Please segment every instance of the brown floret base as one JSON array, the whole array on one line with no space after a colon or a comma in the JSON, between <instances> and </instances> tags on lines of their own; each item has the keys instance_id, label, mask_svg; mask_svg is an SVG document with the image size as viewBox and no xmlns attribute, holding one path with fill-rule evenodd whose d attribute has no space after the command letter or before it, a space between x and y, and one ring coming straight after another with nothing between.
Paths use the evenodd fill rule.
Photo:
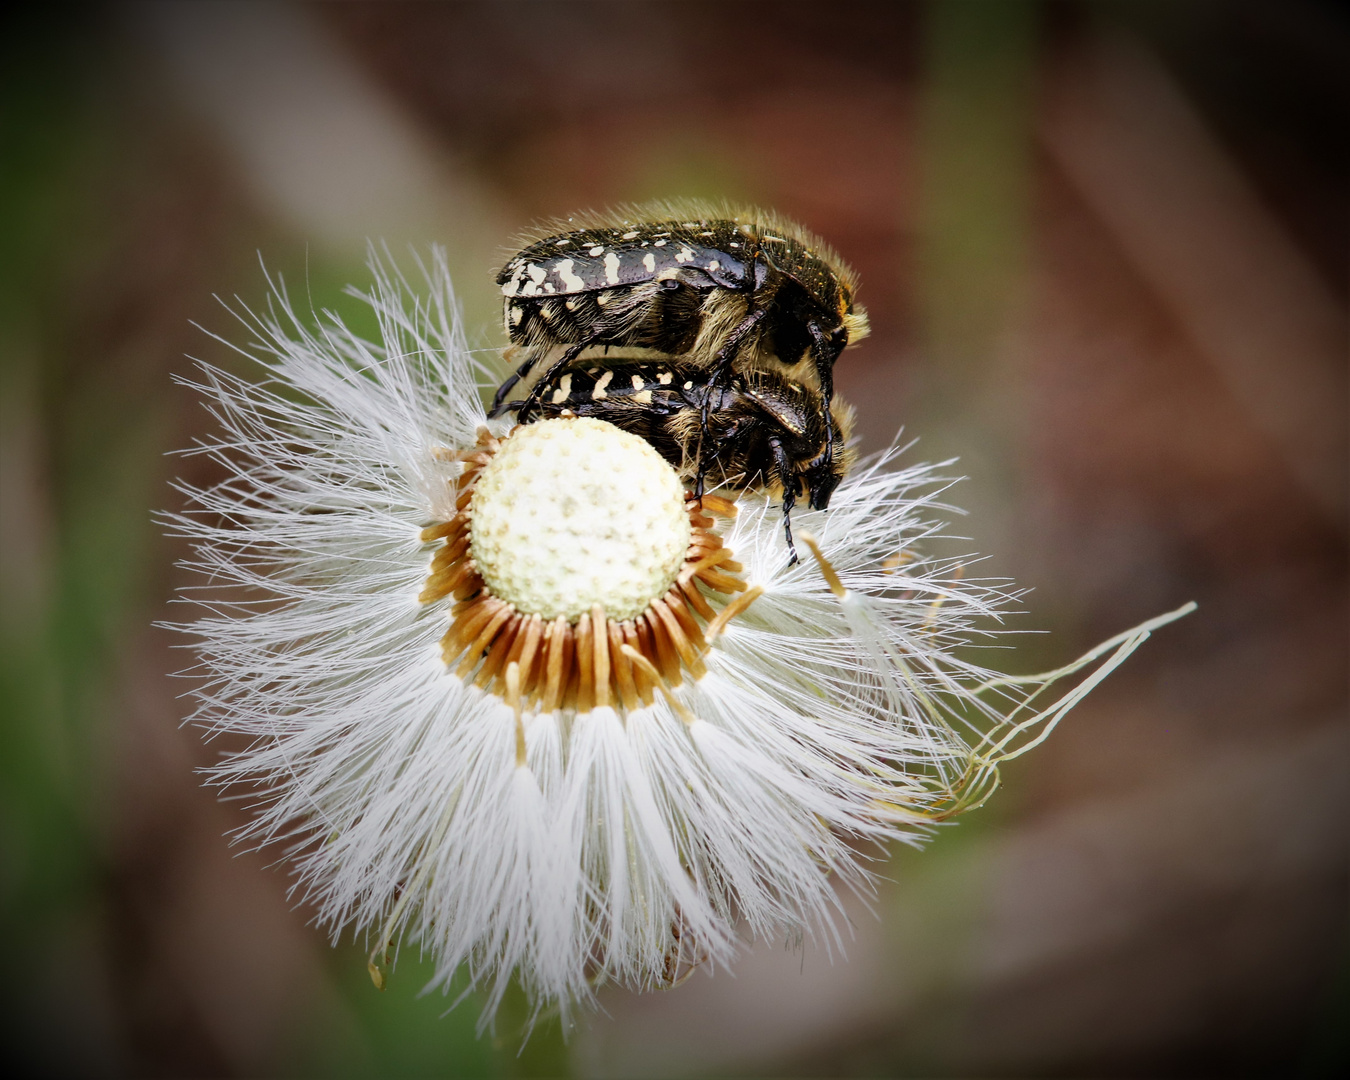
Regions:
<instances>
[{"instance_id":1,"label":"brown floret base","mask_svg":"<svg viewBox=\"0 0 1350 1080\"><path fill-rule=\"evenodd\" d=\"M547 712L559 709L582 712L604 705L630 710L652 704L656 693L680 685L687 673L697 681L707 671L702 656L731 619L748 607L758 594L739 576L743 569L713 530L717 518L734 518L736 505L715 495L686 496L692 534L684 564L671 588L634 619L610 620L599 605L572 623L562 616L549 621L521 611L490 592L470 554L472 493L478 477L501 443L485 429L480 429L477 447L447 455L466 464L457 482L456 513L450 520L422 530L423 542L441 541L419 600L427 604L452 596L451 625L441 641L442 657L458 677L506 699L508 665L517 663L520 704ZM636 652L649 663L634 662L623 646Z\"/></svg>"}]
</instances>

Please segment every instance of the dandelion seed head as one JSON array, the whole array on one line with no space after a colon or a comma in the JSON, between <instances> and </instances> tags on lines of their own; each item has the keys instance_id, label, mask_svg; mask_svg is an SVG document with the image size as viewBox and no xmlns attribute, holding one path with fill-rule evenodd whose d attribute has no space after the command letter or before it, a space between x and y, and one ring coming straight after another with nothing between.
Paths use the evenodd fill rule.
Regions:
<instances>
[{"instance_id":1,"label":"dandelion seed head","mask_svg":"<svg viewBox=\"0 0 1350 1080\"><path fill-rule=\"evenodd\" d=\"M900 466L895 446L861 461L836 489L829 511L799 512L814 558L788 566L777 500L763 489L687 495L675 471L641 440L598 421L567 419L491 431L458 319L443 256L438 254L423 295L377 259L369 302L381 324L377 341L297 312L278 283L267 315L249 316L256 381L204 365L198 386L223 430L199 445L226 474L210 488L182 487L190 505L166 521L193 542L200 617L177 628L194 635L199 655L196 723L247 744L211 769L211 782L261 793L243 839L288 845L297 891L337 938L349 926L368 937L372 978L382 986L402 941L432 955L441 989L465 972L489 1024L509 982L518 979L538 1012L588 1002L606 981L643 989L672 986L695 968L728 965L746 939L797 940L814 934L842 947L839 890L872 887L864 849L927 838L935 824L980 805L998 785L998 764L1033 747L1151 632L1190 608L1156 618L1046 675L999 676L956 650L992 640L1017 593L1006 583L977 579L960 553L941 556L943 479L930 465Z\"/></svg>"},{"instance_id":2,"label":"dandelion seed head","mask_svg":"<svg viewBox=\"0 0 1350 1080\"><path fill-rule=\"evenodd\" d=\"M611 619L626 620L639 614L671 587L684 561L692 533L682 484L675 471L646 441L605 422L588 418L544 420L517 430L507 437L479 476L470 505L472 522L470 551L488 588L523 614L574 621L599 604Z\"/></svg>"}]
</instances>

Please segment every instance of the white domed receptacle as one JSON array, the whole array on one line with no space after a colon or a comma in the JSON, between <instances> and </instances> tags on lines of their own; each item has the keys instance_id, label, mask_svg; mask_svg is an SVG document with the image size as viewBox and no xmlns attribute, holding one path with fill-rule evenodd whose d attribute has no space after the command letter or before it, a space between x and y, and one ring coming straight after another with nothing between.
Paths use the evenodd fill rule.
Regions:
<instances>
[{"instance_id":1,"label":"white domed receptacle","mask_svg":"<svg viewBox=\"0 0 1350 1080\"><path fill-rule=\"evenodd\" d=\"M682 484L675 470L642 438L590 417L543 420L517 429L502 443L477 480L471 506L471 555L491 592L523 613L574 620L600 605L610 619L623 620L636 616L671 587L684 561L692 533Z\"/></svg>"}]
</instances>

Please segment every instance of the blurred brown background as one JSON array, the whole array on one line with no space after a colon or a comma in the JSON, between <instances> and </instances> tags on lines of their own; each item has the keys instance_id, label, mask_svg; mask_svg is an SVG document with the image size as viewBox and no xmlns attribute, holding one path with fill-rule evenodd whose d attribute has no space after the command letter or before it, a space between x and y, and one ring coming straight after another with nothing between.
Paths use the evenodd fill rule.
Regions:
<instances>
[{"instance_id":1,"label":"blurred brown background","mask_svg":"<svg viewBox=\"0 0 1350 1080\"><path fill-rule=\"evenodd\" d=\"M52 1075L1331 1075L1348 1057L1346 418L1350 24L1341 6L1307 0L1130 3L940 0L925 3L503 2L482 3L166 4L39 8L5 18L0 219L0 530L0 901L4 913L6 1058ZM1154 638L1036 753L1010 767L1000 796L923 852L896 855L871 913L854 904L848 958L759 944L736 969L642 998L615 991L569 1044L546 1029L517 1054L518 1001L491 1038L473 1039L473 1002L442 1019L443 999L416 996L428 972L409 952L385 995L370 988L359 944L334 949L290 902L275 853L233 852L222 837L246 811L199 788L192 771L223 750L182 727L185 655L153 620L169 617L177 549L151 523L184 465L163 456L204 430L209 418L171 379L194 355L248 369L189 323L243 339L212 293L264 303L259 257L316 307L344 306L341 285L365 282L364 243L447 244L475 344L501 344L491 278L515 231L538 216L676 194L725 197L774 207L827 237L859 271L875 334L838 364L837 388L858 407L864 452L881 448L902 425L918 459L960 455L962 530L993 572L1035 588L1016 627L1050 629L1005 658L1018 671L1050 667L1132 623L1195 598L1200 612Z\"/></svg>"}]
</instances>

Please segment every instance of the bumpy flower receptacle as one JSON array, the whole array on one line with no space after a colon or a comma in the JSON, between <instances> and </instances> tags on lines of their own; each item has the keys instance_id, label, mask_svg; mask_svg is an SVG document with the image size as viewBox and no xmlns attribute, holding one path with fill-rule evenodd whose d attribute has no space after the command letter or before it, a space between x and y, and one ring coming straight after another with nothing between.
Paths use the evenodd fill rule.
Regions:
<instances>
[{"instance_id":1,"label":"bumpy flower receptacle","mask_svg":"<svg viewBox=\"0 0 1350 1080\"><path fill-rule=\"evenodd\" d=\"M476 475L471 503L471 556L492 593L521 610L549 620L561 615L573 623L599 603L613 619L632 619L670 588L683 563L692 533L682 485L675 471L645 440L598 419L552 419L516 429Z\"/></svg>"},{"instance_id":2,"label":"bumpy flower receptacle","mask_svg":"<svg viewBox=\"0 0 1350 1080\"><path fill-rule=\"evenodd\" d=\"M706 670L702 656L724 626L760 594L739 576L743 569L713 530L716 516L733 517L735 505L711 494L697 501L686 493L675 471L644 441L603 421L568 417L517 428L503 439L481 429L475 449L450 454L465 464L457 483L456 516L422 531L423 541L441 541L420 599L424 604L453 596L452 623L441 643L443 658L459 677L503 697L516 697L507 679L511 663L517 664L520 701L546 712L561 708L578 711L613 704L629 710L653 703L655 690L679 686L686 673L700 679Z\"/></svg>"}]
</instances>

